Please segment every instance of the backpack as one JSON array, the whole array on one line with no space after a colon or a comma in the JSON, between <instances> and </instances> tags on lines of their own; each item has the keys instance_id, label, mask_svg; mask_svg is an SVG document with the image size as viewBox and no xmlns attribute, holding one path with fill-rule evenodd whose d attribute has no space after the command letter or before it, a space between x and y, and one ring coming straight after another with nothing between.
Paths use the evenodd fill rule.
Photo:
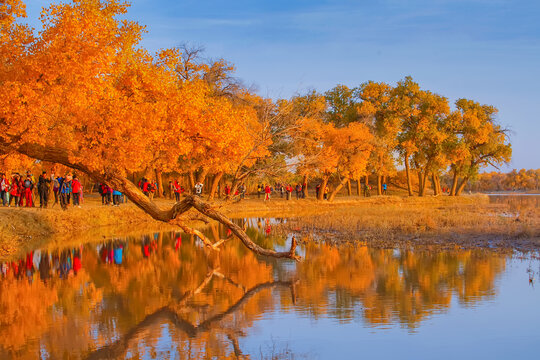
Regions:
<instances>
[{"instance_id":1,"label":"backpack","mask_svg":"<svg viewBox=\"0 0 540 360\"><path fill-rule=\"evenodd\" d=\"M27 188L31 188L32 186L32 182L28 179L27 178L24 182L24 187Z\"/></svg>"}]
</instances>

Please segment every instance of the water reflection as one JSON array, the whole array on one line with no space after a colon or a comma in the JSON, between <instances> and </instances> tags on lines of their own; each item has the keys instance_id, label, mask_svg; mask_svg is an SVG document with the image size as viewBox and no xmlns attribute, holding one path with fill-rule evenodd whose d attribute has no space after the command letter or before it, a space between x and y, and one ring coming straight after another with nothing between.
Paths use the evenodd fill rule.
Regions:
<instances>
[{"instance_id":1,"label":"water reflection","mask_svg":"<svg viewBox=\"0 0 540 360\"><path fill-rule=\"evenodd\" d=\"M540 194L518 194L516 195L512 194L489 194L490 203L499 204L507 204L511 210L517 211L521 210L530 209L536 209L540 208Z\"/></svg>"},{"instance_id":2,"label":"water reflection","mask_svg":"<svg viewBox=\"0 0 540 360\"><path fill-rule=\"evenodd\" d=\"M335 320L334 326L359 321L361 326L376 327L398 324L413 331L434 313L444 313L454 301L471 308L497 295L496 280L505 270L507 258L484 251L449 251L441 252L370 249L364 246L335 247L311 244L300 249L306 260L299 263L258 258L234 240L228 241L219 253L209 252L198 238L174 232L162 232L135 237L113 238L69 248L51 248L30 252L23 258L2 264L2 279L0 283L0 358L181 358L237 358L242 356L257 321L276 313L311 319L330 318ZM262 246L287 246L286 239L272 235L272 221L249 219L247 232ZM216 240L227 237L227 230L214 223L204 234Z\"/></svg>"}]
</instances>

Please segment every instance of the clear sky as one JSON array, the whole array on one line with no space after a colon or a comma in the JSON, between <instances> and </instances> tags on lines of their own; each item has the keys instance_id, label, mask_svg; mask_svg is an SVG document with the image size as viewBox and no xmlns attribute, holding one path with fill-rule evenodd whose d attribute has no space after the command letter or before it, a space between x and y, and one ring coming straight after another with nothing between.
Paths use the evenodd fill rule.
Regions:
<instances>
[{"instance_id":1,"label":"clear sky","mask_svg":"<svg viewBox=\"0 0 540 360\"><path fill-rule=\"evenodd\" d=\"M514 152L512 163L504 171L514 168L540 168L540 115L536 107L540 105L540 0L346 0L340 1L318 0L208 0L134 0L128 16L147 26L148 31L142 45L152 51L187 43L204 46L209 57L230 60L237 68L237 74L245 83L256 85L261 96L286 97L310 89L325 91L340 83L353 87L367 80L384 81L392 84L409 74L424 88L448 97L452 102L461 96L499 107L499 121L513 130L512 141ZM41 6L53 2L49 0L27 0L30 22L35 24Z\"/></svg>"}]
</instances>

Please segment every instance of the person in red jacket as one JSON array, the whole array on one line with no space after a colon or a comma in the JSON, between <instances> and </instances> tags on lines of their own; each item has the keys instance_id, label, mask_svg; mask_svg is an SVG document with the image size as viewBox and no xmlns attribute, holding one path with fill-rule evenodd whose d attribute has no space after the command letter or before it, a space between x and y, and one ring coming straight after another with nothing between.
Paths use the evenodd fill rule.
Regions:
<instances>
[{"instance_id":1,"label":"person in red jacket","mask_svg":"<svg viewBox=\"0 0 540 360\"><path fill-rule=\"evenodd\" d=\"M180 184L178 180L175 180L173 186L175 197L175 199L177 202L180 201L180 196L182 193L184 189L183 188Z\"/></svg>"},{"instance_id":2,"label":"person in red jacket","mask_svg":"<svg viewBox=\"0 0 540 360\"><path fill-rule=\"evenodd\" d=\"M72 181L72 189L73 205L75 206L79 206L80 208L80 195L82 188L82 186L77 176L75 174Z\"/></svg>"},{"instance_id":3,"label":"person in red jacket","mask_svg":"<svg viewBox=\"0 0 540 360\"><path fill-rule=\"evenodd\" d=\"M266 185L264 190L265 192L265 199L264 199L265 201L270 200L271 189L269 185Z\"/></svg>"}]
</instances>

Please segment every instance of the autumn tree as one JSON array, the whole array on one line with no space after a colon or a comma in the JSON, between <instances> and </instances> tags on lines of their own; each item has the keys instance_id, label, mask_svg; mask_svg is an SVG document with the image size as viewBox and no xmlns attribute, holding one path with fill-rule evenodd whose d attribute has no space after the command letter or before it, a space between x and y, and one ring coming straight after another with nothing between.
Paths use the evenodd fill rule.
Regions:
<instances>
[{"instance_id":1,"label":"autumn tree","mask_svg":"<svg viewBox=\"0 0 540 360\"><path fill-rule=\"evenodd\" d=\"M453 138L450 148L449 154L453 176L452 186L449 195L456 196L460 195L469 179L477 175L479 170L488 165L496 167L509 161L511 157L512 151L507 134L507 130L497 123L495 117L498 111L495 107L488 105L482 105L474 101L460 98L456 103L457 110L454 115L451 127Z\"/></svg>"},{"instance_id":2,"label":"autumn tree","mask_svg":"<svg viewBox=\"0 0 540 360\"><path fill-rule=\"evenodd\" d=\"M361 102L357 105L359 114L363 120L369 127L373 135L373 148L369 162L369 166L373 172L377 177L377 194L381 196L383 178L395 174L395 169L393 152L397 145L397 134L399 130L399 124L398 119L389 109L392 87L388 84L369 81L361 85L356 91L358 97ZM360 194L360 182L358 182L358 191Z\"/></svg>"},{"instance_id":3,"label":"autumn tree","mask_svg":"<svg viewBox=\"0 0 540 360\"><path fill-rule=\"evenodd\" d=\"M41 17L43 28L32 38L34 32L8 20L2 22L1 49L18 49L25 38L32 40L9 65L1 68L2 86L0 90L0 152L7 153L14 151L33 158L65 165L88 174L97 181L105 182L124 193L138 206L157 220L177 223L186 231L194 233L178 217L193 206L208 216L224 223L253 251L272 256L294 257L293 252L279 253L260 248L241 229L200 199L189 197L168 210L162 210L152 202L127 178L127 173L143 170L154 157L154 153L165 147L173 159L187 154L198 145L198 134L208 131L200 121L207 108L204 101L207 88L201 80L180 85L174 69L175 58L154 57L138 45L144 28L140 24L120 18L127 12L128 4L119 0L85 0L52 5L44 10ZM21 14L5 8L2 19ZM20 36L11 35L21 32Z\"/></svg>"}]
</instances>

